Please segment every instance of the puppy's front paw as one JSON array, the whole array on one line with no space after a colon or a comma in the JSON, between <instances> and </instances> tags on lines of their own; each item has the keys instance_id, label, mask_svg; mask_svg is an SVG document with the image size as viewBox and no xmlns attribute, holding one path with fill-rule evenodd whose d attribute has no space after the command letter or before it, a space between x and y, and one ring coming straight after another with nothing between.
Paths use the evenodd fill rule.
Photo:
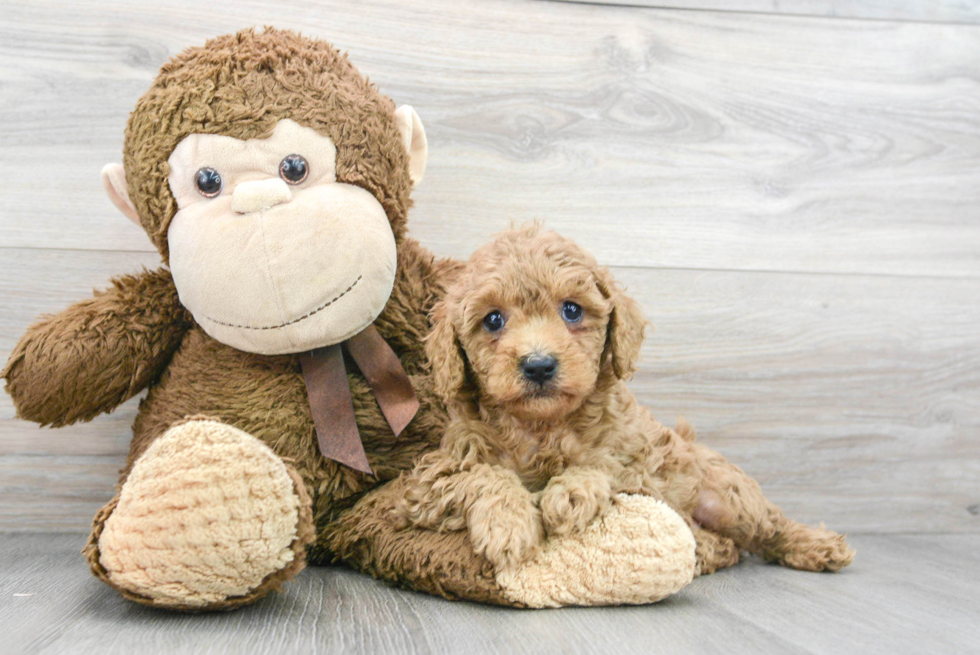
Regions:
<instances>
[{"instance_id":1,"label":"puppy's front paw","mask_svg":"<svg viewBox=\"0 0 980 655\"><path fill-rule=\"evenodd\" d=\"M403 496L394 503L387 515L389 524L398 531L412 527L441 531L452 531L464 529L465 525L456 505L454 497L450 494L443 494L429 486L406 487Z\"/></svg>"},{"instance_id":2,"label":"puppy's front paw","mask_svg":"<svg viewBox=\"0 0 980 655\"><path fill-rule=\"evenodd\" d=\"M400 499L387 511L386 517L389 524L396 530L403 530L413 525L412 518L415 513L404 499Z\"/></svg>"},{"instance_id":3,"label":"puppy's front paw","mask_svg":"<svg viewBox=\"0 0 980 655\"><path fill-rule=\"evenodd\" d=\"M491 497L477 501L471 509L468 519L470 538L476 553L481 554L498 570L511 568L530 560L539 553L543 544L544 534L539 513L528 497L519 502L509 502L504 499Z\"/></svg>"},{"instance_id":4,"label":"puppy's front paw","mask_svg":"<svg viewBox=\"0 0 980 655\"><path fill-rule=\"evenodd\" d=\"M582 471L584 472L562 474L551 479L542 494L539 503L545 528L550 535L563 535L584 530L596 517L610 506L612 494L608 477L597 471Z\"/></svg>"}]
</instances>

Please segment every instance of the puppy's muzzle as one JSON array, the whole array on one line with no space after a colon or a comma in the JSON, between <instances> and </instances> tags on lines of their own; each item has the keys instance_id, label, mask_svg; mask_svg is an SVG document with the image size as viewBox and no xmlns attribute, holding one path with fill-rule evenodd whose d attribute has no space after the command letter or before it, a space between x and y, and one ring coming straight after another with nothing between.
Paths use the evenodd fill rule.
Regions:
<instances>
[{"instance_id":1,"label":"puppy's muzzle","mask_svg":"<svg viewBox=\"0 0 980 655\"><path fill-rule=\"evenodd\" d=\"M542 386L555 377L558 366L558 361L554 356L548 355L539 355L535 354L521 359L520 366L524 378L538 385Z\"/></svg>"}]
</instances>

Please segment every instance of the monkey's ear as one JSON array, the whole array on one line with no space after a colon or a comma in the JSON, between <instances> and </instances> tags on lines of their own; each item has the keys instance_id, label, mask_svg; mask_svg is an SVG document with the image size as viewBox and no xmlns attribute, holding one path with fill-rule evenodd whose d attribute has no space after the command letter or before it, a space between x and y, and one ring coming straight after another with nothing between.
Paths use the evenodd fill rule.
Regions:
<instances>
[{"instance_id":1,"label":"monkey's ear","mask_svg":"<svg viewBox=\"0 0 980 655\"><path fill-rule=\"evenodd\" d=\"M133 203L129 200L125 171L122 165L117 163L110 163L102 168L101 177L103 187L109 199L117 209L142 229L140 218Z\"/></svg>"},{"instance_id":2,"label":"monkey's ear","mask_svg":"<svg viewBox=\"0 0 980 655\"><path fill-rule=\"evenodd\" d=\"M463 352L445 300L434 306L432 314L433 329L425 339L425 350L432 367L432 377L435 392L446 404L451 404L461 398L466 378L465 361Z\"/></svg>"},{"instance_id":3,"label":"monkey's ear","mask_svg":"<svg viewBox=\"0 0 980 655\"><path fill-rule=\"evenodd\" d=\"M422 181L426 165L427 153L427 140L422 123L418 115L410 105L403 105L397 108L395 115L398 128L401 134L403 144L409 154L410 164L410 175L413 186L417 186Z\"/></svg>"}]
</instances>

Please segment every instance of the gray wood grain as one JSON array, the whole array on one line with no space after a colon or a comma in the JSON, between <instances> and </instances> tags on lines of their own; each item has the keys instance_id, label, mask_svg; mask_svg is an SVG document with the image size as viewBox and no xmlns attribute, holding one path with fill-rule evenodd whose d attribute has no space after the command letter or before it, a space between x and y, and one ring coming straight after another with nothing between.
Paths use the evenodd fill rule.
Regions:
<instances>
[{"instance_id":1,"label":"gray wood grain","mask_svg":"<svg viewBox=\"0 0 980 655\"><path fill-rule=\"evenodd\" d=\"M980 606L980 565L974 555L980 544L979 535L866 536L853 539L859 554L853 566L839 574L809 574L764 565L755 560L698 580L669 600L653 606L548 610L512 610L452 602L399 590L341 568L307 569L281 593L234 613L187 615L152 610L128 603L90 576L79 554L84 537L70 534L0 535L0 627L6 651L26 654L99 652L108 655L138 652L169 653L473 653L674 653L833 654L975 653L980 631L975 619Z\"/></svg>"},{"instance_id":2,"label":"gray wood grain","mask_svg":"<svg viewBox=\"0 0 980 655\"><path fill-rule=\"evenodd\" d=\"M654 323L632 386L643 403L668 425L682 414L695 425L703 442L717 448L760 480L770 497L798 519L855 532L935 531L980 532L980 349L978 281L970 279L918 278L616 268L612 271ZM110 498L127 448L136 401L90 423L50 431L15 419L10 398L0 394L0 528L22 530L83 528L100 505ZM87 295L111 275L153 265L151 254L7 249L9 267L0 280L0 293L10 309L0 315L0 357L5 358L26 326L40 313L55 311Z\"/></svg>"},{"instance_id":3,"label":"gray wood grain","mask_svg":"<svg viewBox=\"0 0 980 655\"><path fill-rule=\"evenodd\" d=\"M686 268L880 273L977 277L980 273L980 80L980 32L971 25L897 23L504 0L461 3L454 0L278 3L256 0L227 5L180 2L149 4L130 0L109 4L0 3L0 76L8 102L0 104L0 246L150 250L139 230L117 219L101 193L96 175L103 162L118 158L125 117L168 54L243 26L273 23L333 40L396 101L415 105L429 128L431 152L427 179L417 193L412 223L415 234L441 254L468 252L511 219L541 218L592 245L602 260L626 265ZM43 193L26 160L46 162Z\"/></svg>"},{"instance_id":4,"label":"gray wood grain","mask_svg":"<svg viewBox=\"0 0 980 655\"><path fill-rule=\"evenodd\" d=\"M965 23L980 23L980 3L975 0L561 0L561 1L657 8L670 8L694 10L745 12L811 16L831 18L847 18Z\"/></svg>"}]
</instances>

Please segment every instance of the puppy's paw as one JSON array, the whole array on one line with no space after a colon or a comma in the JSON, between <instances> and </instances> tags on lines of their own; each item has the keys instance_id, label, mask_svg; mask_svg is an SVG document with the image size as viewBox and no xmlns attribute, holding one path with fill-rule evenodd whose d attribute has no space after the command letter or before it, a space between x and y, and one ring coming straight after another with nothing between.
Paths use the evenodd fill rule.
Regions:
<instances>
[{"instance_id":1,"label":"puppy's paw","mask_svg":"<svg viewBox=\"0 0 980 655\"><path fill-rule=\"evenodd\" d=\"M403 530L413 525L412 518L414 513L407 503L404 499L399 499L388 511L385 516L389 524L396 530Z\"/></svg>"},{"instance_id":2,"label":"puppy's paw","mask_svg":"<svg viewBox=\"0 0 980 655\"><path fill-rule=\"evenodd\" d=\"M695 527L693 531L696 542L696 576L710 574L720 569L735 565L741 560L741 550L732 539L720 535L700 527Z\"/></svg>"},{"instance_id":3,"label":"puppy's paw","mask_svg":"<svg viewBox=\"0 0 980 655\"><path fill-rule=\"evenodd\" d=\"M430 487L422 489L406 489L405 495L396 501L387 515L389 524L396 530L404 530L412 527L440 531L454 531L463 529L465 524L452 495L442 495Z\"/></svg>"},{"instance_id":4,"label":"puppy's paw","mask_svg":"<svg viewBox=\"0 0 980 655\"><path fill-rule=\"evenodd\" d=\"M792 521L786 520L779 528L771 544L760 553L767 561L775 562L795 569L815 572L826 571L835 572L850 564L855 554L846 541L845 536L824 528L822 524L818 527L813 527Z\"/></svg>"},{"instance_id":5,"label":"puppy's paw","mask_svg":"<svg viewBox=\"0 0 980 655\"><path fill-rule=\"evenodd\" d=\"M470 510L468 521L470 539L476 553L481 554L498 570L511 568L532 559L541 551L544 539L544 534L539 511L532 505L530 495L519 500L491 496L477 501Z\"/></svg>"},{"instance_id":6,"label":"puppy's paw","mask_svg":"<svg viewBox=\"0 0 980 655\"><path fill-rule=\"evenodd\" d=\"M397 530L401 530L418 525L423 522L423 517L427 514L425 505L426 493L429 489L424 489L413 479L403 479L398 481L402 487L401 492L388 511L386 517L390 525Z\"/></svg>"},{"instance_id":7,"label":"puppy's paw","mask_svg":"<svg viewBox=\"0 0 980 655\"><path fill-rule=\"evenodd\" d=\"M821 524L820 528L806 528L795 531L785 546L784 552L777 558L780 563L795 569L818 572L824 571L835 572L847 566L852 562L855 552L847 543L844 536L833 531L824 529Z\"/></svg>"},{"instance_id":8,"label":"puppy's paw","mask_svg":"<svg viewBox=\"0 0 980 655\"><path fill-rule=\"evenodd\" d=\"M572 472L553 477L541 495L539 503L545 528L550 535L563 535L582 531L601 513L608 509L611 503L612 493L608 477L597 471L583 471L576 473Z\"/></svg>"}]
</instances>

